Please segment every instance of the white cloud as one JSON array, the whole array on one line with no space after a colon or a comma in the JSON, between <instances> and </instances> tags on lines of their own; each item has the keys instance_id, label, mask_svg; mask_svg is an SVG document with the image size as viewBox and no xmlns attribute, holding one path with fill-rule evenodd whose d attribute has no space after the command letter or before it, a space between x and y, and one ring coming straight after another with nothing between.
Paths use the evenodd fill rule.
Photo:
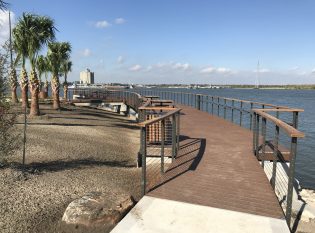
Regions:
<instances>
[{"instance_id":1,"label":"white cloud","mask_svg":"<svg viewBox=\"0 0 315 233\"><path fill-rule=\"evenodd\" d=\"M173 68L179 70L184 70L185 71L191 68L191 65L187 63L181 64L183 63L177 63L173 65Z\"/></svg>"},{"instance_id":2,"label":"white cloud","mask_svg":"<svg viewBox=\"0 0 315 233\"><path fill-rule=\"evenodd\" d=\"M205 67L207 68L203 68L200 72L201 73L207 74L208 73L214 73L215 72L215 68L213 67Z\"/></svg>"},{"instance_id":3,"label":"white cloud","mask_svg":"<svg viewBox=\"0 0 315 233\"><path fill-rule=\"evenodd\" d=\"M115 20L115 24L123 24L127 21L123 18L116 18Z\"/></svg>"},{"instance_id":4,"label":"white cloud","mask_svg":"<svg viewBox=\"0 0 315 233\"><path fill-rule=\"evenodd\" d=\"M118 64L123 64L125 60L123 56L118 56L117 61Z\"/></svg>"},{"instance_id":5,"label":"white cloud","mask_svg":"<svg viewBox=\"0 0 315 233\"><path fill-rule=\"evenodd\" d=\"M217 73L218 74L229 74L233 72L228 68L222 67L215 68L217 67L208 66L210 67L206 67L200 70L200 73L205 74Z\"/></svg>"},{"instance_id":6,"label":"white cloud","mask_svg":"<svg viewBox=\"0 0 315 233\"><path fill-rule=\"evenodd\" d=\"M99 21L95 23L95 27L100 28L107 28L111 26L111 24L105 20L101 21Z\"/></svg>"},{"instance_id":7,"label":"white cloud","mask_svg":"<svg viewBox=\"0 0 315 233\"><path fill-rule=\"evenodd\" d=\"M230 69L222 67L220 67L216 69L216 72L219 73L224 74L229 73L232 71Z\"/></svg>"},{"instance_id":8,"label":"white cloud","mask_svg":"<svg viewBox=\"0 0 315 233\"><path fill-rule=\"evenodd\" d=\"M142 66L138 64L136 65L135 65L129 68L130 71L140 71L142 68Z\"/></svg>"},{"instance_id":9,"label":"white cloud","mask_svg":"<svg viewBox=\"0 0 315 233\"><path fill-rule=\"evenodd\" d=\"M10 34L9 25L9 12L5 10L6 11L1 11L0 9L0 45L3 45L9 38L9 32ZM12 28L14 27L15 23L15 16L14 12L11 12L11 18Z\"/></svg>"},{"instance_id":10,"label":"white cloud","mask_svg":"<svg viewBox=\"0 0 315 233\"><path fill-rule=\"evenodd\" d=\"M262 68L264 69L259 69L258 73L259 72L260 73L267 73L272 72L268 69ZM257 70L255 72L257 73Z\"/></svg>"},{"instance_id":11,"label":"white cloud","mask_svg":"<svg viewBox=\"0 0 315 233\"><path fill-rule=\"evenodd\" d=\"M91 56L92 53L90 49L86 48L84 50L80 51L80 55L84 57L87 57Z\"/></svg>"}]
</instances>

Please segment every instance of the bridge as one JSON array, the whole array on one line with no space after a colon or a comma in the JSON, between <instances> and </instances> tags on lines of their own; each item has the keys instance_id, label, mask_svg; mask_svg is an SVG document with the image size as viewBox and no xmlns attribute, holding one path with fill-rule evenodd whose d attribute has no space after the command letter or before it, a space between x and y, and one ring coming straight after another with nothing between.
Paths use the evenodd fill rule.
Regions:
<instances>
[{"instance_id":1,"label":"bridge","mask_svg":"<svg viewBox=\"0 0 315 233\"><path fill-rule=\"evenodd\" d=\"M154 90L138 90L137 92L105 90L80 89L75 92L83 97L78 101L93 102L100 100L107 102L123 102L138 113L141 140L138 160L142 170L141 184L143 197L136 206L111 232L277 232L290 232L294 227L292 215L292 201L295 183L295 162L297 150L297 139L305 136L298 129L298 113L304 110L257 102L180 92L165 92Z\"/></svg>"}]
</instances>

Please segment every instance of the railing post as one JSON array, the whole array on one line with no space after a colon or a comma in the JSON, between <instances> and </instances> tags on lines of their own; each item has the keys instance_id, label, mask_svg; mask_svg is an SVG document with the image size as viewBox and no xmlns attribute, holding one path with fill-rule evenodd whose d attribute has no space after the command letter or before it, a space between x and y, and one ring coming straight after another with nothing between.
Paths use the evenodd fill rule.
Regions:
<instances>
[{"instance_id":1,"label":"railing post","mask_svg":"<svg viewBox=\"0 0 315 233\"><path fill-rule=\"evenodd\" d=\"M174 113L172 116L172 162L174 161L176 154L176 117Z\"/></svg>"},{"instance_id":2,"label":"railing post","mask_svg":"<svg viewBox=\"0 0 315 233\"><path fill-rule=\"evenodd\" d=\"M260 118L259 114L256 114L256 132L255 136L256 134L255 145L255 154L258 158L259 154L259 124Z\"/></svg>"},{"instance_id":3,"label":"railing post","mask_svg":"<svg viewBox=\"0 0 315 233\"><path fill-rule=\"evenodd\" d=\"M214 113L214 97L212 95L211 99L212 97L212 103L211 112L213 116Z\"/></svg>"},{"instance_id":4,"label":"railing post","mask_svg":"<svg viewBox=\"0 0 315 233\"><path fill-rule=\"evenodd\" d=\"M241 100L240 109L240 121L239 125L242 126L242 122L243 108L243 103Z\"/></svg>"},{"instance_id":5,"label":"railing post","mask_svg":"<svg viewBox=\"0 0 315 233\"><path fill-rule=\"evenodd\" d=\"M232 100L232 105L231 118L232 124L234 121L234 100Z\"/></svg>"},{"instance_id":6,"label":"railing post","mask_svg":"<svg viewBox=\"0 0 315 233\"><path fill-rule=\"evenodd\" d=\"M291 157L289 170L288 177L289 178L288 183L287 200L286 213L286 217L287 223L290 229L291 229L291 224L292 206L293 188L294 179L295 175L295 164L296 160L297 144L297 139L296 137L292 137L291 140Z\"/></svg>"},{"instance_id":7,"label":"railing post","mask_svg":"<svg viewBox=\"0 0 315 233\"><path fill-rule=\"evenodd\" d=\"M197 106L197 109L200 110L201 110L201 95L198 94L196 95L197 99L196 97L197 104L196 102Z\"/></svg>"},{"instance_id":8,"label":"railing post","mask_svg":"<svg viewBox=\"0 0 315 233\"><path fill-rule=\"evenodd\" d=\"M176 149L176 156L178 155L179 147L180 131L180 112L178 112L177 115L177 121L176 125L177 127L177 131L176 136L177 134L176 140L177 144Z\"/></svg>"},{"instance_id":9,"label":"railing post","mask_svg":"<svg viewBox=\"0 0 315 233\"><path fill-rule=\"evenodd\" d=\"M297 129L298 127L298 113L299 112L295 111L293 113L293 119L292 126Z\"/></svg>"},{"instance_id":10,"label":"railing post","mask_svg":"<svg viewBox=\"0 0 315 233\"><path fill-rule=\"evenodd\" d=\"M250 130L252 130L252 126L253 112L252 111L253 107L253 103L250 103Z\"/></svg>"},{"instance_id":11,"label":"railing post","mask_svg":"<svg viewBox=\"0 0 315 233\"><path fill-rule=\"evenodd\" d=\"M226 119L226 102L227 102L225 98L224 100L224 119Z\"/></svg>"},{"instance_id":12,"label":"railing post","mask_svg":"<svg viewBox=\"0 0 315 233\"><path fill-rule=\"evenodd\" d=\"M262 141L263 139L262 148L261 163L261 164L264 169L265 154L266 138L266 125L267 121L266 118L263 117L262 120Z\"/></svg>"},{"instance_id":13,"label":"railing post","mask_svg":"<svg viewBox=\"0 0 315 233\"><path fill-rule=\"evenodd\" d=\"M253 152L256 156L256 118L257 120L256 116L256 113L254 112L252 112L253 118L252 117L253 124L252 122L253 126Z\"/></svg>"},{"instance_id":14,"label":"railing post","mask_svg":"<svg viewBox=\"0 0 315 233\"><path fill-rule=\"evenodd\" d=\"M165 119L163 119L161 123L161 173L164 173L164 154L165 138Z\"/></svg>"},{"instance_id":15,"label":"railing post","mask_svg":"<svg viewBox=\"0 0 315 233\"><path fill-rule=\"evenodd\" d=\"M275 189L276 181L276 174L277 166L278 154L278 150L279 134L279 127L280 126L276 125L275 135L274 142L274 149L273 153L274 157L273 164L273 170L272 175L271 182L273 189Z\"/></svg>"},{"instance_id":16,"label":"railing post","mask_svg":"<svg viewBox=\"0 0 315 233\"><path fill-rule=\"evenodd\" d=\"M206 110L207 114L209 111L208 107L209 103L209 96L207 94L206 99Z\"/></svg>"},{"instance_id":17,"label":"railing post","mask_svg":"<svg viewBox=\"0 0 315 233\"><path fill-rule=\"evenodd\" d=\"M217 101L217 105L218 103L217 108L217 115L220 116L220 99L218 96Z\"/></svg>"},{"instance_id":18,"label":"railing post","mask_svg":"<svg viewBox=\"0 0 315 233\"><path fill-rule=\"evenodd\" d=\"M142 176L141 183L142 195L143 197L146 193L146 127L142 127L141 130L141 145L142 149L141 153L142 159Z\"/></svg>"}]
</instances>

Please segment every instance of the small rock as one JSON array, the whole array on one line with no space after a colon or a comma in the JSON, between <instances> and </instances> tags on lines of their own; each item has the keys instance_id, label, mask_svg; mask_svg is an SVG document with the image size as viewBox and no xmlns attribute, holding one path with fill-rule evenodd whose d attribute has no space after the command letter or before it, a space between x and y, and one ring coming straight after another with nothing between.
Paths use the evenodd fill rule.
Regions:
<instances>
[{"instance_id":1,"label":"small rock","mask_svg":"<svg viewBox=\"0 0 315 233\"><path fill-rule=\"evenodd\" d=\"M135 204L134 199L130 196L125 195L120 197L119 200L115 201L108 200L107 196L99 192L90 192L82 197L71 202L68 206L61 220L67 224L83 225L87 227L93 226L94 227L100 225L113 225L119 222L134 205Z\"/></svg>"}]
</instances>

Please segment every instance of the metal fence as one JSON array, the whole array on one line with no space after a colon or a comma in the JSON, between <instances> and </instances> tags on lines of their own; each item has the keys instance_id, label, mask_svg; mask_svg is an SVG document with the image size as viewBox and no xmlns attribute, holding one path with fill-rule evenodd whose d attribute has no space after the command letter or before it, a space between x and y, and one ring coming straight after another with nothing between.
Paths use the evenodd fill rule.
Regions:
<instances>
[{"instance_id":1,"label":"metal fence","mask_svg":"<svg viewBox=\"0 0 315 233\"><path fill-rule=\"evenodd\" d=\"M284 106L280 106L266 103L207 95L191 93L141 89L136 91L142 95L147 95L156 96L162 99L168 99L172 100L177 104L189 106L208 113L228 120L253 132L253 153L261 164L267 176L270 180L271 185L274 190L283 209L288 225L291 229L292 203L294 188L298 189L298 184L295 178L295 164L297 152L297 144L298 138L304 137L303 133L297 130L298 126L298 114L304 110L300 109L295 109Z\"/></svg>"},{"instance_id":2,"label":"metal fence","mask_svg":"<svg viewBox=\"0 0 315 233\"><path fill-rule=\"evenodd\" d=\"M107 90L101 94L99 90L95 90L94 97L109 100L118 100L123 101L134 109L139 115L139 125L141 129L141 141L140 146L139 161L142 165L142 193L143 195L153 187L165 170L165 161L170 158L170 164L176 157L179 147L179 123L180 109L173 108L176 105L186 105L230 121L253 132L253 153L257 158L270 180L271 185L275 192L284 211L288 225L291 227L292 205L292 198L295 184L297 185L295 178L295 165L297 150L297 142L298 138L304 137L304 134L297 130L298 124L298 113L304 110L259 102L214 96L182 92L173 92L156 90L140 89L132 92L121 90ZM89 89L83 91L75 92L86 96L93 90Z\"/></svg>"},{"instance_id":3,"label":"metal fence","mask_svg":"<svg viewBox=\"0 0 315 233\"><path fill-rule=\"evenodd\" d=\"M141 185L141 190L143 196L149 191L157 185L165 171L175 159L178 153L179 147L179 135L180 109L174 107L173 101L158 100L150 96L142 96L137 93L124 90L110 90L98 88L78 88L76 89L70 89L68 96L72 103L95 103L96 100L101 100L101 102L124 102L127 106L127 112L129 107L138 113L138 125L140 129L140 148L138 156L138 166L142 168Z\"/></svg>"}]
</instances>

